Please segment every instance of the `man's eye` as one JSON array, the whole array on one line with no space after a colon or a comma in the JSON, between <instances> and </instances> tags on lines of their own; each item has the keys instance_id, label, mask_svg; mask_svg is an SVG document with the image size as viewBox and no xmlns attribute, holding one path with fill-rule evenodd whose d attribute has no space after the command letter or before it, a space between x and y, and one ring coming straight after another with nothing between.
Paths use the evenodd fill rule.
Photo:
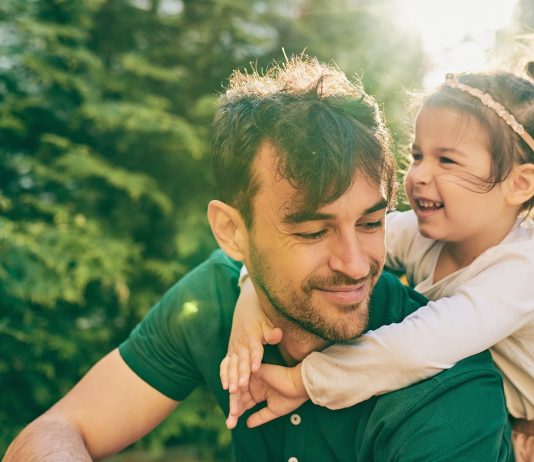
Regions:
<instances>
[{"instance_id":1,"label":"man's eye","mask_svg":"<svg viewBox=\"0 0 534 462\"><path fill-rule=\"evenodd\" d=\"M362 229L369 231L375 230L379 229L383 227L384 222L381 218L381 220L370 222L363 223L359 225Z\"/></svg>"},{"instance_id":2,"label":"man's eye","mask_svg":"<svg viewBox=\"0 0 534 462\"><path fill-rule=\"evenodd\" d=\"M440 162L446 164L454 164L455 162L455 161L447 157L440 157Z\"/></svg>"},{"instance_id":3,"label":"man's eye","mask_svg":"<svg viewBox=\"0 0 534 462\"><path fill-rule=\"evenodd\" d=\"M300 238L308 240L314 240L319 239L325 235L326 231L327 230L321 230L316 232L310 233L296 233L295 235Z\"/></svg>"}]
</instances>

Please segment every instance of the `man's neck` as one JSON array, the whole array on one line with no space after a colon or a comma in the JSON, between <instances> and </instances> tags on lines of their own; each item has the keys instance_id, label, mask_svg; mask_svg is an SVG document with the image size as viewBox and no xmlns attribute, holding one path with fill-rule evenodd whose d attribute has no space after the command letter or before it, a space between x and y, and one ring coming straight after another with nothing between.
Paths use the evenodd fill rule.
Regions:
<instances>
[{"instance_id":1,"label":"man's neck","mask_svg":"<svg viewBox=\"0 0 534 462\"><path fill-rule=\"evenodd\" d=\"M283 336L281 341L278 345L281 355L287 365L292 366L302 361L310 352L321 350L329 344L325 340L303 329L292 321L280 315L264 297L260 297L260 304L265 313L275 327L281 328L283 332Z\"/></svg>"}]
</instances>

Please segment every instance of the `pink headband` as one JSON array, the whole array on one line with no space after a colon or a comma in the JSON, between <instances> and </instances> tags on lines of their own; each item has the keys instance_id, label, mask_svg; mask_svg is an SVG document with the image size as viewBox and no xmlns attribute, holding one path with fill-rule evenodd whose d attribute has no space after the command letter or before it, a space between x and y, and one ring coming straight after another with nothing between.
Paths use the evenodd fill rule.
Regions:
<instances>
[{"instance_id":1,"label":"pink headband","mask_svg":"<svg viewBox=\"0 0 534 462\"><path fill-rule=\"evenodd\" d=\"M446 86L460 90L467 93L481 101L483 105L491 109L516 133L524 140L534 153L534 139L506 108L501 104L493 99L491 95L478 89L459 82L453 74L447 74L444 84Z\"/></svg>"}]
</instances>

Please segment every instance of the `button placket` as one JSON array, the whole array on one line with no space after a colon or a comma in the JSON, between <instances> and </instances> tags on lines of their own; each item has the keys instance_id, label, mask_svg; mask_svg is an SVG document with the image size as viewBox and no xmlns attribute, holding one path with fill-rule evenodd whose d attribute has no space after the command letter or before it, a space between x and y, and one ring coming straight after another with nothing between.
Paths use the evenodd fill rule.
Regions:
<instances>
[{"instance_id":1,"label":"button placket","mask_svg":"<svg viewBox=\"0 0 534 462\"><path fill-rule=\"evenodd\" d=\"M309 433L307 429L311 421L309 418L314 406L309 401L291 413L283 418L285 429L285 440L284 457L282 460L289 462L301 462L308 459L310 451Z\"/></svg>"}]
</instances>

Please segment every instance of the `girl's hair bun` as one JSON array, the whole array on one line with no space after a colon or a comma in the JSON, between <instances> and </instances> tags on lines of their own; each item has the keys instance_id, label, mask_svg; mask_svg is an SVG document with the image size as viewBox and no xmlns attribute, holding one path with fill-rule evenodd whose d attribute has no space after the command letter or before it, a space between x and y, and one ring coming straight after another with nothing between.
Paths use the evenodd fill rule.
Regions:
<instances>
[{"instance_id":1,"label":"girl's hair bun","mask_svg":"<svg viewBox=\"0 0 534 462\"><path fill-rule=\"evenodd\" d=\"M529 77L534 80L534 61L531 61L526 64L525 69L526 72Z\"/></svg>"}]
</instances>

